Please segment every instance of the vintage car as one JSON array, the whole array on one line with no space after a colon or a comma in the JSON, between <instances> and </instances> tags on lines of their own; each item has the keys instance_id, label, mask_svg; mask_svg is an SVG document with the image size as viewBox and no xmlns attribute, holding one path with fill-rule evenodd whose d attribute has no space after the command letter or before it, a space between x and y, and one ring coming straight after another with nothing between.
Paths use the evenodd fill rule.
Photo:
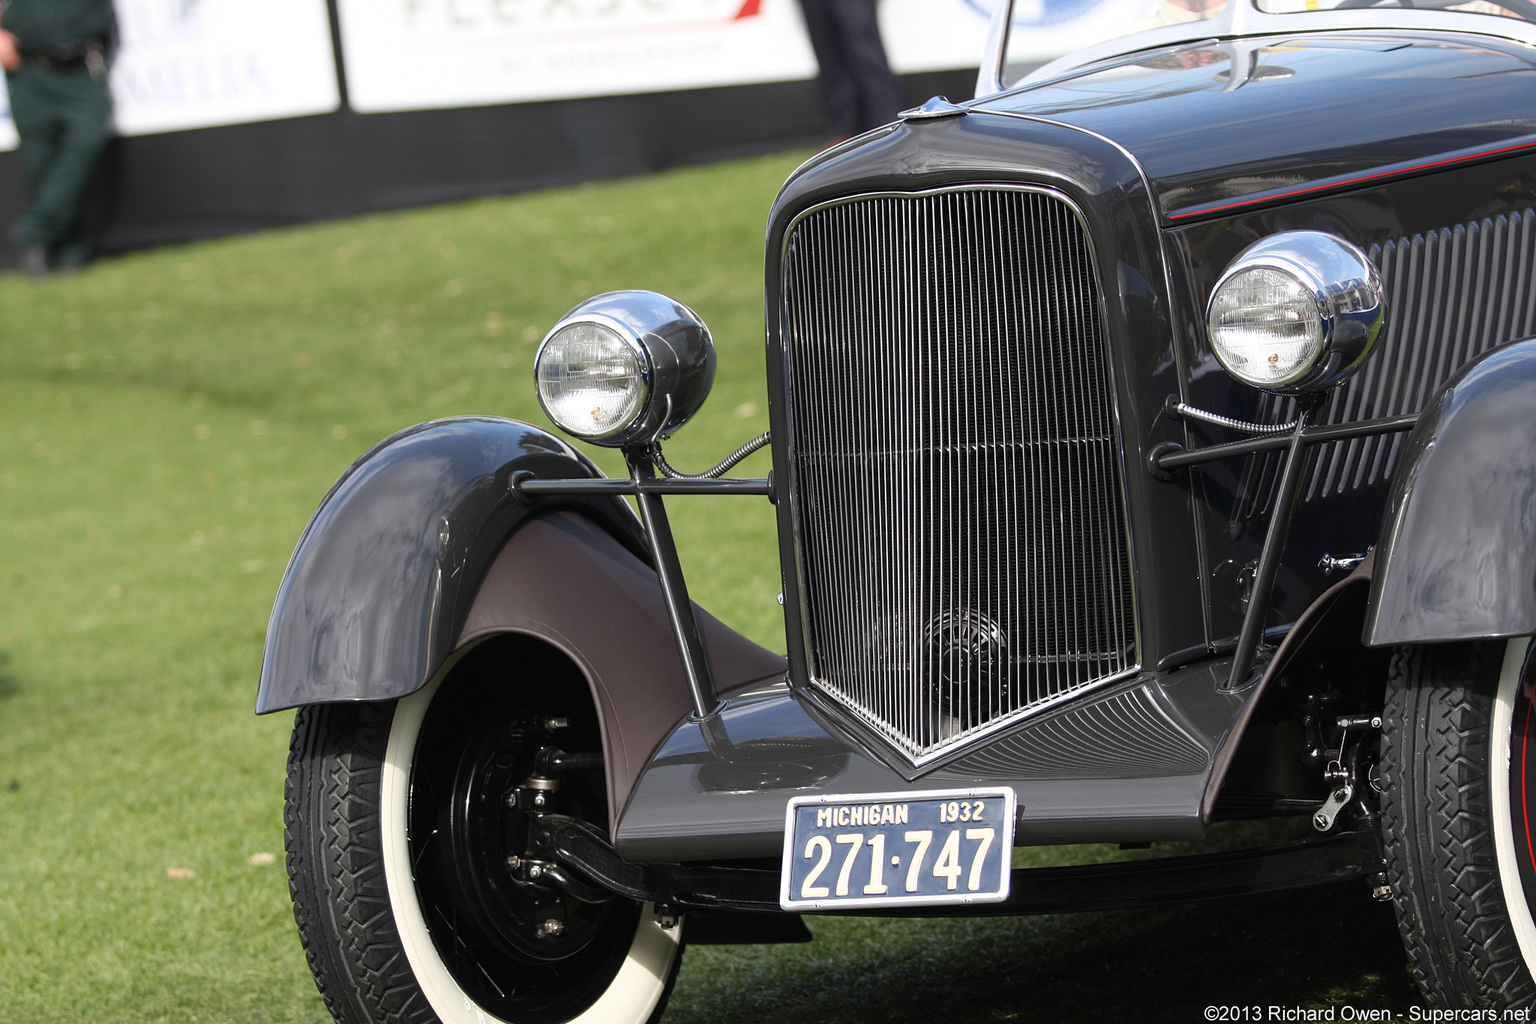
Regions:
<instances>
[{"instance_id":1,"label":"vintage car","mask_svg":"<svg viewBox=\"0 0 1536 1024\"><path fill-rule=\"evenodd\" d=\"M398 433L364 455L326 495L288 566L268 632L257 711L297 708L287 787L288 864L298 926L318 985L338 1021L646 1021L661 1015L685 943L803 940L805 914L1016 914L1137 905L1360 879L1360 898L1392 901L1421 993L1442 1007L1521 1007L1536 1001L1533 711L1536 617L1536 154L1536 4L1529 0L1232 0L1208 19L1170 6L1147 30L1023 73L1008 2L996 14L974 101L930 100L890 125L815 156L793 174L771 209L766 246L766 345L773 473L764 480L675 472L660 446L704 401L716 369L708 330L682 303L647 292L607 292L578 305L542 342L534 373L544 411L569 436L622 450L631 476L605 479L576 447L541 427L492 417L442 419ZM690 602L663 503L678 494L776 503L787 659L747 641ZM1013 865L1015 849L1042 844L1204 842L1213 822L1288 817L1304 830L1246 848L1042 871Z\"/></svg>"}]
</instances>

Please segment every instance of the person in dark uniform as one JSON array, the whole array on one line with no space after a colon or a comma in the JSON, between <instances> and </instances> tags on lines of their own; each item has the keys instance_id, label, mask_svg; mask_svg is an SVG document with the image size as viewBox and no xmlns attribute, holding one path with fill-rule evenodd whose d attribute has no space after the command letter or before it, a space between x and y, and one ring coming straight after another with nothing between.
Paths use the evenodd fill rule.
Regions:
<instances>
[{"instance_id":1,"label":"person in dark uniform","mask_svg":"<svg viewBox=\"0 0 1536 1024\"><path fill-rule=\"evenodd\" d=\"M6 73L13 119L19 138L19 153L31 201L17 228L26 271L40 278L53 269L77 269L89 255L88 243L81 232L80 214L89 186L112 133L112 106L107 80L107 60L114 29L113 0L10 0L0 3L0 65Z\"/></svg>"},{"instance_id":2,"label":"person in dark uniform","mask_svg":"<svg viewBox=\"0 0 1536 1024\"><path fill-rule=\"evenodd\" d=\"M900 83L889 67L879 32L875 0L800 0L807 31L820 68L820 84L834 140L842 140L894 120L905 103Z\"/></svg>"}]
</instances>

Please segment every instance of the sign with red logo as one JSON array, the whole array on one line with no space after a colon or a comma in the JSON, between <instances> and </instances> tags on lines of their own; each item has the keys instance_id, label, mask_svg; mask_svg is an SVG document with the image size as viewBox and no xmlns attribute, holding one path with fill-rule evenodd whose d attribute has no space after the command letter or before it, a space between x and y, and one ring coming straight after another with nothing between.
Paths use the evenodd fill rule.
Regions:
<instances>
[{"instance_id":1,"label":"sign with red logo","mask_svg":"<svg viewBox=\"0 0 1536 1024\"><path fill-rule=\"evenodd\" d=\"M797 0L339 0L341 36L351 106L365 112L476 105L644 92L808 77L815 74L815 62L802 29Z\"/></svg>"}]
</instances>

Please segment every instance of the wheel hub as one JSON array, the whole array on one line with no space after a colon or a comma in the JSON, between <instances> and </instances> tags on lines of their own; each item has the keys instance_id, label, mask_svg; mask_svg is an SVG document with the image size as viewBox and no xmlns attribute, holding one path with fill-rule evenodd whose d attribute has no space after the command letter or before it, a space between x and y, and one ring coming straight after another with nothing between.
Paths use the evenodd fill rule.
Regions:
<instances>
[{"instance_id":1,"label":"wheel hub","mask_svg":"<svg viewBox=\"0 0 1536 1024\"><path fill-rule=\"evenodd\" d=\"M423 724L411 770L407 837L416 889L430 938L446 968L467 995L499 1017L531 1024L568 1019L600 994L626 957L641 912L638 905L569 877L546 849L541 819L557 812L588 821L607 821L606 794L600 754L565 755L555 747L555 739L594 748L599 743L595 721L572 726L569 719L520 708L516 691L465 687L452 690L445 683Z\"/></svg>"}]
</instances>

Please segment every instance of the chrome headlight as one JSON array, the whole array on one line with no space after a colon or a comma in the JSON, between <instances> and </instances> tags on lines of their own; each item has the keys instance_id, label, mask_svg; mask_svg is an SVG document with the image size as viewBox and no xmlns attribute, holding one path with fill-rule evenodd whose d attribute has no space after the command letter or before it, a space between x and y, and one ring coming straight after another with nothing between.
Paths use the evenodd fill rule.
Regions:
<instances>
[{"instance_id":1,"label":"chrome headlight","mask_svg":"<svg viewBox=\"0 0 1536 1024\"><path fill-rule=\"evenodd\" d=\"M548 417L561 429L581 439L614 447L648 442L674 431L701 406L713 382L715 357L711 334L696 314L683 305L651 291L622 291L602 294L577 305L543 339L534 361L539 401Z\"/></svg>"},{"instance_id":2,"label":"chrome headlight","mask_svg":"<svg viewBox=\"0 0 1536 1024\"><path fill-rule=\"evenodd\" d=\"M1361 249L1332 235L1313 231L1290 231L1268 237L1246 248L1219 279L1211 297L1208 316L1209 339L1215 356L1228 371L1246 383L1288 393L1325 390L1342 382L1370 355L1385 322L1385 299L1378 271Z\"/></svg>"}]
</instances>

